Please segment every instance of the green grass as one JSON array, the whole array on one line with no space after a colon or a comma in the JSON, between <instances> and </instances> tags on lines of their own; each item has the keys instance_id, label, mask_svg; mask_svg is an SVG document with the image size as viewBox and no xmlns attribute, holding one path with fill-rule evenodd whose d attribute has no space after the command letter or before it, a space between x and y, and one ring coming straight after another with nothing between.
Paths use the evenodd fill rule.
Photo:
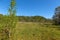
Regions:
<instances>
[{"instance_id":1,"label":"green grass","mask_svg":"<svg viewBox=\"0 0 60 40\"><path fill-rule=\"evenodd\" d=\"M15 33L16 31L14 39L17 40L60 40L60 32L56 27L58 26L53 25L43 24L39 23L27 22L22 22L18 23L16 27L16 29Z\"/></svg>"}]
</instances>

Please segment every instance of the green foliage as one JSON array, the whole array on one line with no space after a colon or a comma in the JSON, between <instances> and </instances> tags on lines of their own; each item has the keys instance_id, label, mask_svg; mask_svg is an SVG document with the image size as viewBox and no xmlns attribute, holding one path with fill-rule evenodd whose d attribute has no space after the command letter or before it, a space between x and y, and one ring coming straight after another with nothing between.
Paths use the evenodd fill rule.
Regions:
<instances>
[{"instance_id":1,"label":"green foliage","mask_svg":"<svg viewBox=\"0 0 60 40\"><path fill-rule=\"evenodd\" d=\"M11 0L11 2L10 7L8 11L10 12L8 14L10 15L4 15L0 14L0 30L3 32L0 32L1 35L0 35L2 38L0 40L15 40L13 38L14 34L14 30L16 26L17 21L16 12L15 3L16 5L15 0ZM8 37L8 38L7 39L7 37Z\"/></svg>"},{"instance_id":2,"label":"green foliage","mask_svg":"<svg viewBox=\"0 0 60 40\"><path fill-rule=\"evenodd\" d=\"M53 17L53 23L56 24L60 24L60 6L56 8L55 9L55 13Z\"/></svg>"},{"instance_id":3,"label":"green foliage","mask_svg":"<svg viewBox=\"0 0 60 40\"><path fill-rule=\"evenodd\" d=\"M15 3L16 5L15 0L11 0L11 2L9 10L9 24L8 22L9 25L10 37L11 35L10 39L13 40L15 39L13 39L14 33L15 30L14 30L16 26L17 21L16 14L16 9L15 5L16 7Z\"/></svg>"},{"instance_id":4,"label":"green foliage","mask_svg":"<svg viewBox=\"0 0 60 40\"><path fill-rule=\"evenodd\" d=\"M41 16L17 16L19 21L22 22L43 22L47 21L47 19Z\"/></svg>"}]
</instances>

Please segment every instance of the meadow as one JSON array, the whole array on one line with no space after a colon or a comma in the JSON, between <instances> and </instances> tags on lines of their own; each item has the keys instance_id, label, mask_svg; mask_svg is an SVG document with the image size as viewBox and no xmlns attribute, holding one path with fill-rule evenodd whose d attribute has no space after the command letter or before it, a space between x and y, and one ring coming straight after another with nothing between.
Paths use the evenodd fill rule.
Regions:
<instances>
[{"instance_id":1,"label":"meadow","mask_svg":"<svg viewBox=\"0 0 60 40\"><path fill-rule=\"evenodd\" d=\"M15 30L15 35L14 33L15 37L14 35L14 40L60 40L60 31L59 26L54 25L50 24L46 24L37 22L18 22L16 27Z\"/></svg>"}]
</instances>

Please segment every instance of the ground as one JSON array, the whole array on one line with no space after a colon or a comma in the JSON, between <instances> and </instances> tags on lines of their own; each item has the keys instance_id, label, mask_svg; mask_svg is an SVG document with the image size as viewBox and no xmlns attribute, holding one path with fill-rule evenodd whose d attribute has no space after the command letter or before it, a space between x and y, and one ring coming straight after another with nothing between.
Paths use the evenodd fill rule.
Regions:
<instances>
[{"instance_id":1,"label":"ground","mask_svg":"<svg viewBox=\"0 0 60 40\"><path fill-rule=\"evenodd\" d=\"M16 27L15 30L16 28L15 33L14 39L17 40L60 40L60 31L57 27L59 26L54 25L41 23L29 22L18 22Z\"/></svg>"}]
</instances>

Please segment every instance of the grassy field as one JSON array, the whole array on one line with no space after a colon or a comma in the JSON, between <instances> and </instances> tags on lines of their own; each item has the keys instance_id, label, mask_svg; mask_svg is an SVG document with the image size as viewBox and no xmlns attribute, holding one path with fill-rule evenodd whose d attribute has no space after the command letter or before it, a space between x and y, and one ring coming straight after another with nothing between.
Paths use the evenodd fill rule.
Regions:
<instances>
[{"instance_id":1,"label":"grassy field","mask_svg":"<svg viewBox=\"0 0 60 40\"><path fill-rule=\"evenodd\" d=\"M58 26L47 24L38 23L28 22L22 22L18 23L16 27L16 29L15 33L16 31L14 39L17 40L60 40L60 30L59 32L58 28L55 28Z\"/></svg>"}]
</instances>

